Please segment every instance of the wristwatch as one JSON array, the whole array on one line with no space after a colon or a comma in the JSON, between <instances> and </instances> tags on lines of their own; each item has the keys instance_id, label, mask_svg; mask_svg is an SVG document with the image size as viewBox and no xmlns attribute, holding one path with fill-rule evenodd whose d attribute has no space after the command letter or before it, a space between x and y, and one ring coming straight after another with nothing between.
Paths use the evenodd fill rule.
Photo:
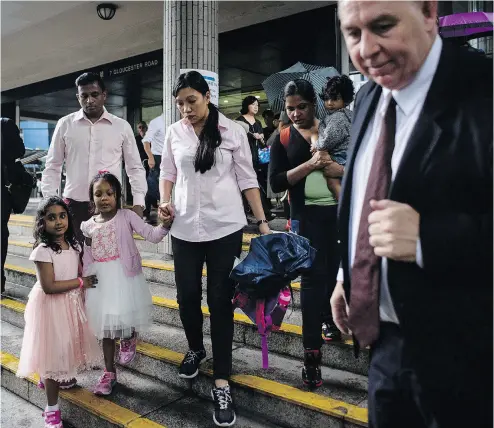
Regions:
<instances>
[{"instance_id":1,"label":"wristwatch","mask_svg":"<svg viewBox=\"0 0 494 428\"><path fill-rule=\"evenodd\" d=\"M257 221L256 225L259 226L264 223L268 224L268 221L265 219Z\"/></svg>"}]
</instances>

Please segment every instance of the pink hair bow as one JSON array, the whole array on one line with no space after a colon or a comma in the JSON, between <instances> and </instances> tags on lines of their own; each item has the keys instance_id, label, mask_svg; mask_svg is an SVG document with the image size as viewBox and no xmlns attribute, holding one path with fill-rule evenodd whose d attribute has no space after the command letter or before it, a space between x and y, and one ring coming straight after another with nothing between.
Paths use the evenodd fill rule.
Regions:
<instances>
[{"instance_id":1,"label":"pink hair bow","mask_svg":"<svg viewBox=\"0 0 494 428\"><path fill-rule=\"evenodd\" d=\"M100 170L99 169L98 174L108 173L110 171L106 170Z\"/></svg>"}]
</instances>

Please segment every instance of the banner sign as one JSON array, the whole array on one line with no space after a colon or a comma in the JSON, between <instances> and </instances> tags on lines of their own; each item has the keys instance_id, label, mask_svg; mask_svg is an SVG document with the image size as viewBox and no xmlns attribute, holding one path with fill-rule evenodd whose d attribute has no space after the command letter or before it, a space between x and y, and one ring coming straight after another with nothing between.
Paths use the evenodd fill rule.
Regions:
<instances>
[{"instance_id":1,"label":"banner sign","mask_svg":"<svg viewBox=\"0 0 494 428\"><path fill-rule=\"evenodd\" d=\"M186 73L190 71L196 71L200 73L204 78L208 84L210 90L211 102L218 107L219 105L219 82L218 75L215 73L207 70L193 69L180 69L180 74Z\"/></svg>"},{"instance_id":2,"label":"banner sign","mask_svg":"<svg viewBox=\"0 0 494 428\"><path fill-rule=\"evenodd\" d=\"M113 63L107 64L99 68L99 73L102 78L106 78L115 76L119 76L138 71L151 68L162 65L162 53L158 51L154 51L149 53L125 59L117 61Z\"/></svg>"}]
</instances>

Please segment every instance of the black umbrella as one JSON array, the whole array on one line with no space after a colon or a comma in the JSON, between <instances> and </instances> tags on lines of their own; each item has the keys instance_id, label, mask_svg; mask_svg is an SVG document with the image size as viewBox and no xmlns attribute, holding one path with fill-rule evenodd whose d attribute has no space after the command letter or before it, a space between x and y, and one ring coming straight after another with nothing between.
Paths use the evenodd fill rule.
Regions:
<instances>
[{"instance_id":1,"label":"black umbrella","mask_svg":"<svg viewBox=\"0 0 494 428\"><path fill-rule=\"evenodd\" d=\"M299 78L307 80L314 86L316 93L320 93L322 89L325 85L328 77L340 76L338 72L334 67L329 67L305 64L306 63L298 62L287 69L269 76L262 84L266 93L270 106L274 112L278 112L284 109L283 91L286 84L292 80ZM323 118L326 114L323 101L317 96L317 110L316 114L319 119Z\"/></svg>"},{"instance_id":2,"label":"black umbrella","mask_svg":"<svg viewBox=\"0 0 494 428\"><path fill-rule=\"evenodd\" d=\"M244 260L233 268L230 277L238 283L238 289L250 296L261 298L269 297L275 294L303 272L309 270L315 258L316 250L310 246L309 240L299 235L291 233L275 233L252 238L249 253Z\"/></svg>"}]
</instances>

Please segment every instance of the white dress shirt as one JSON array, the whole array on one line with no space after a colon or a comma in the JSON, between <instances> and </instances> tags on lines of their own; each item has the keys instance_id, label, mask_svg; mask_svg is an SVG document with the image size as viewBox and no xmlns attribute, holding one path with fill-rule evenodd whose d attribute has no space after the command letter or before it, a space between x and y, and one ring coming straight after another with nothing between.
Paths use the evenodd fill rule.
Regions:
<instances>
[{"instance_id":1,"label":"white dress shirt","mask_svg":"<svg viewBox=\"0 0 494 428\"><path fill-rule=\"evenodd\" d=\"M165 136L164 113L150 121L148 129L145 135L142 140L143 143L151 143L151 150L152 154L160 156L162 154Z\"/></svg>"},{"instance_id":2,"label":"white dress shirt","mask_svg":"<svg viewBox=\"0 0 494 428\"><path fill-rule=\"evenodd\" d=\"M360 223L360 217L374 154L386 111L392 96L396 102L396 120L395 147L393 152L391 164L392 168L392 180L394 180L410 137L420 114L439 62L442 48L442 40L438 35L425 61L412 82L404 88L391 91L384 87L374 116L370 121L356 156L353 172L353 179L349 225L349 248L350 266L352 266L355 256L358 231ZM399 323L389 291L387 275L387 258L383 258L382 263L380 291L380 321ZM417 245L417 264L423 267L420 239ZM343 280L341 269L337 279Z\"/></svg>"},{"instance_id":3,"label":"white dress shirt","mask_svg":"<svg viewBox=\"0 0 494 428\"><path fill-rule=\"evenodd\" d=\"M215 164L203 174L195 171L194 162L199 140L191 124L185 118L168 127L162 157L160 179L175 183L174 201L175 207L175 218L170 231L171 235L179 239L191 242L211 241L224 237L241 229L247 224L242 202L241 191L252 188L258 188L257 176L252 164L252 158L246 133L242 127L220 113L218 125L222 138L221 145L216 149Z\"/></svg>"},{"instance_id":4,"label":"white dress shirt","mask_svg":"<svg viewBox=\"0 0 494 428\"><path fill-rule=\"evenodd\" d=\"M56 196L60 186L62 166L66 163L66 182L63 197L82 202L89 201L89 185L94 176L101 170L106 170L113 174L121 181L122 177L122 157L125 162L125 168L131 184L134 205L144 205L144 201L147 190L147 185L144 166L142 166L139 153L133 132L128 122L111 114L105 108L101 117L94 124L87 118L82 109L60 119L56 125L47 156L45 168L42 175L41 189L44 196Z\"/></svg>"}]
</instances>

